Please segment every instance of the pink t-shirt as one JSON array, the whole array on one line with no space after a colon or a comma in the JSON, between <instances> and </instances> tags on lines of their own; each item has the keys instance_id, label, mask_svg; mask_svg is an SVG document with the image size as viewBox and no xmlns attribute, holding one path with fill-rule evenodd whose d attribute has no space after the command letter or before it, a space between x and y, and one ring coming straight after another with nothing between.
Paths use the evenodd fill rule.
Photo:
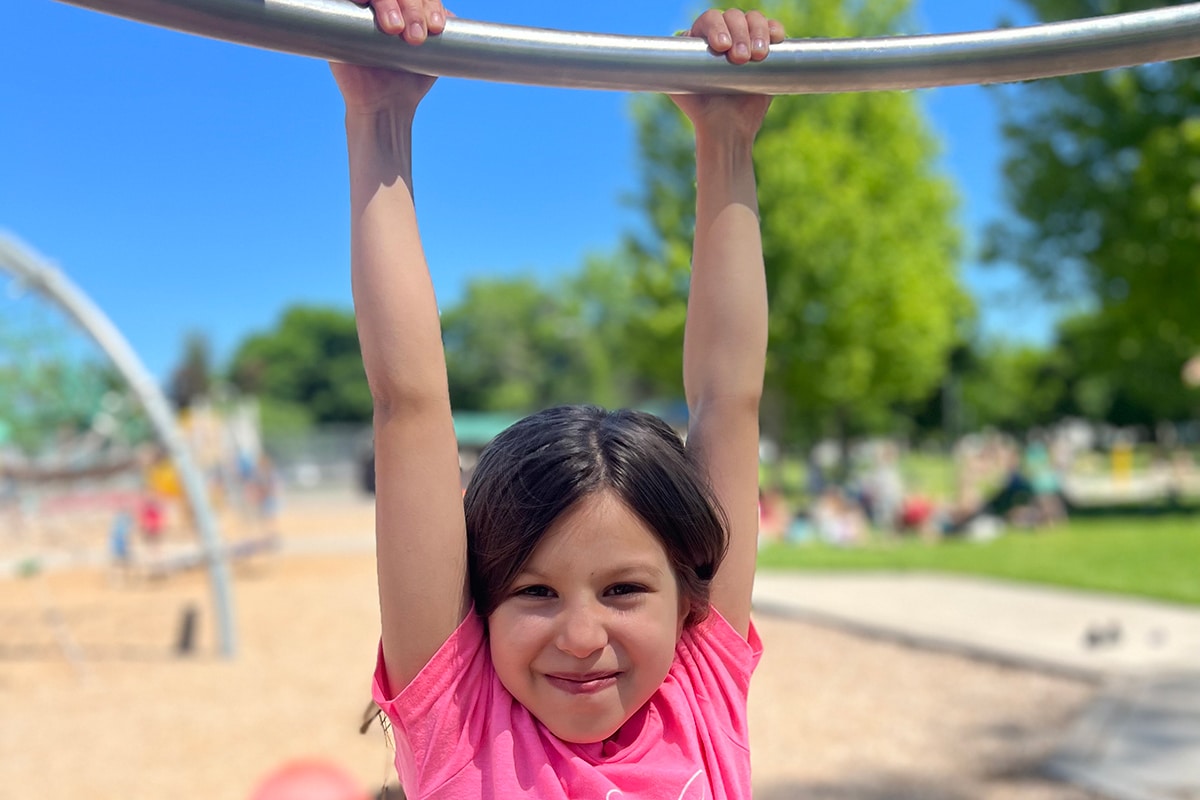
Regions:
<instances>
[{"instance_id":1,"label":"pink t-shirt","mask_svg":"<svg viewBox=\"0 0 1200 800\"><path fill-rule=\"evenodd\" d=\"M576 745L559 740L506 691L494 670L482 622L473 611L410 684L396 696L389 690L381 647L373 683L373 697L392 722L396 747L396 765L404 790L411 800L464 800L530 798L541 800L720 800L751 797L747 707L748 683L763 650L753 625L747 642L714 609L706 620L684 631L666 680L648 702L625 723L611 742Z\"/></svg>"}]
</instances>

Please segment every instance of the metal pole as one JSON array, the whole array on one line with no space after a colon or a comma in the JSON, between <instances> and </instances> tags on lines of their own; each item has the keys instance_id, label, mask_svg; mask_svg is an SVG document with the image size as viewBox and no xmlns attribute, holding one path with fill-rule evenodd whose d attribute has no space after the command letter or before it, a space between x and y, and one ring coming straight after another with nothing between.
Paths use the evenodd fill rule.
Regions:
<instances>
[{"instance_id":1,"label":"metal pole","mask_svg":"<svg viewBox=\"0 0 1200 800\"><path fill-rule=\"evenodd\" d=\"M143 406L160 440L179 473L194 515L208 566L216 618L220 654L230 658L237 653L229 575L226 556L222 548L218 529L201 474L194 463L181 432L163 394L128 342L107 316L61 272L27 247L0 232L0 269L8 269L26 285L66 311L111 359Z\"/></svg>"},{"instance_id":2,"label":"metal pole","mask_svg":"<svg viewBox=\"0 0 1200 800\"><path fill-rule=\"evenodd\" d=\"M846 39L790 40L773 48L769 60L736 68L706 53L706 45L693 39L624 36L518 27L451 18L444 34L414 48L376 30L370 10L345 0L63 0L73 4L145 22L215 38L317 58L400 68L427 74L536 85L629 91L680 92L718 91L793 94L909 89L1033 79L1200 56L1200 3L1029 27L954 34Z\"/></svg>"}]
</instances>

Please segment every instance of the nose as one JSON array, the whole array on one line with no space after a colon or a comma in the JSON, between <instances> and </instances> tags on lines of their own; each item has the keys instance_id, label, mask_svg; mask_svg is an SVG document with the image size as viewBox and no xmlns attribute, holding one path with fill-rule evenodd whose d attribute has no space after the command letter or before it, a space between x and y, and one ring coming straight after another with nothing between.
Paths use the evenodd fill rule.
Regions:
<instances>
[{"instance_id":1,"label":"nose","mask_svg":"<svg viewBox=\"0 0 1200 800\"><path fill-rule=\"evenodd\" d=\"M603 618L603 611L592 604L577 604L561 611L559 628L555 644L559 650L576 658L586 658L604 647L608 640L608 634Z\"/></svg>"}]
</instances>

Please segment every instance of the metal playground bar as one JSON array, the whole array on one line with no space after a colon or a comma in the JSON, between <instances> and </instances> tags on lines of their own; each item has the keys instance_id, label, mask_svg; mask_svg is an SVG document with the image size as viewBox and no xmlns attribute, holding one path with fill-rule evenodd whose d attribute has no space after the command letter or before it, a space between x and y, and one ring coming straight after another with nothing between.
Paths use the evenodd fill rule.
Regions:
<instances>
[{"instance_id":1,"label":"metal playground bar","mask_svg":"<svg viewBox=\"0 0 1200 800\"><path fill-rule=\"evenodd\" d=\"M399 68L434 75L570 88L669 92L716 91L794 94L907 89L1034 79L1200 56L1200 3L1027 27L964 33L848 39L794 39L773 47L771 59L737 68L705 55L706 45L693 39L570 32L451 19L443 34L416 48L376 31L371 11L344 0L64 0L72 4L204 36L317 58Z\"/></svg>"}]
</instances>

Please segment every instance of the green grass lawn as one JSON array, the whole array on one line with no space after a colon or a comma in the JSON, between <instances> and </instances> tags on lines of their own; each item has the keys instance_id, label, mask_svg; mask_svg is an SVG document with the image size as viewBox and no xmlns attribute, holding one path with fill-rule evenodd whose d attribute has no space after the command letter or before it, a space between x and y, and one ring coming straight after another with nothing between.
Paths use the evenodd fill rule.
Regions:
<instances>
[{"instance_id":1,"label":"green grass lawn","mask_svg":"<svg viewBox=\"0 0 1200 800\"><path fill-rule=\"evenodd\" d=\"M802 545L771 544L761 549L759 563L761 569L846 570L925 570L976 575L1128 594L1200 606L1200 515L1165 515L1081 518L1053 530L1029 532L1010 529L999 538L985 544L958 540L929 543L911 539L877 540L868 545L851 549L816 544Z\"/></svg>"}]
</instances>

